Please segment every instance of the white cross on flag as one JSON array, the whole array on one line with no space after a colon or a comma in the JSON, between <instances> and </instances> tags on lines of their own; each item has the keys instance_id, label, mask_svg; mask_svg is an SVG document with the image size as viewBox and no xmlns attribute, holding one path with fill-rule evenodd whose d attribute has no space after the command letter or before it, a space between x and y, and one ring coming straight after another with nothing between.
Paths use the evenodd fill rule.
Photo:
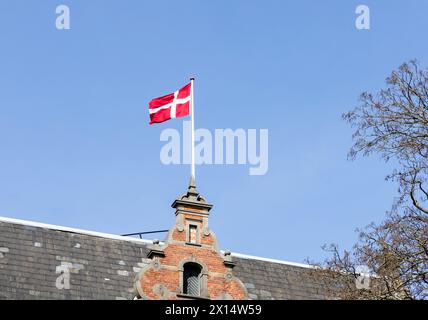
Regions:
<instances>
[{"instance_id":1,"label":"white cross on flag","mask_svg":"<svg viewBox=\"0 0 428 320\"><path fill-rule=\"evenodd\" d=\"M152 99L149 103L150 125L154 123L160 123L168 120L173 118L182 117L189 115L191 95L191 89L192 83L188 83L187 85L178 90L173 93L168 94L164 96Z\"/></svg>"}]
</instances>

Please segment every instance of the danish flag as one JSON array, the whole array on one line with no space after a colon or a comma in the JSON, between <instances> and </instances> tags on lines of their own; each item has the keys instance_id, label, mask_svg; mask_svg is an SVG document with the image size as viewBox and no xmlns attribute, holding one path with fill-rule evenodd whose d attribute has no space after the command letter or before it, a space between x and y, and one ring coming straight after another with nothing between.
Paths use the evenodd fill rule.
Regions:
<instances>
[{"instance_id":1,"label":"danish flag","mask_svg":"<svg viewBox=\"0 0 428 320\"><path fill-rule=\"evenodd\" d=\"M168 94L164 96L152 99L149 103L150 125L156 123L160 123L169 120L173 118L183 117L189 115L191 96L191 89L192 83L190 82L185 86L178 90L173 93Z\"/></svg>"}]
</instances>

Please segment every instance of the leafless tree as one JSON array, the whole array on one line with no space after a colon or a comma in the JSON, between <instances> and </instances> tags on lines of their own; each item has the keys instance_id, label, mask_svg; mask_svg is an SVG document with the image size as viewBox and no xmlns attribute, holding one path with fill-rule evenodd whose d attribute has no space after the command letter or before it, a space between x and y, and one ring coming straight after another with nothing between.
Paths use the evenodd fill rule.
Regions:
<instances>
[{"instance_id":1,"label":"leafless tree","mask_svg":"<svg viewBox=\"0 0 428 320\"><path fill-rule=\"evenodd\" d=\"M366 92L361 95L361 105L348 113L343 114L343 119L350 123L355 130L353 135L354 143L349 153L349 158L354 159L359 155L379 154L385 161L392 161L397 168L386 178L398 182L398 196L383 222L377 225L373 223L360 232L359 240L352 250L341 253L335 244L325 248L332 252L332 257L318 265L322 268L313 273L320 281L324 281L326 287L330 288L330 297L349 299L428 299L428 293L428 117L428 69L422 70L416 60L403 64L386 79L386 88L374 95ZM357 268L361 264L368 268L367 272L371 275L369 287L360 289L356 284L362 276Z\"/></svg>"}]
</instances>

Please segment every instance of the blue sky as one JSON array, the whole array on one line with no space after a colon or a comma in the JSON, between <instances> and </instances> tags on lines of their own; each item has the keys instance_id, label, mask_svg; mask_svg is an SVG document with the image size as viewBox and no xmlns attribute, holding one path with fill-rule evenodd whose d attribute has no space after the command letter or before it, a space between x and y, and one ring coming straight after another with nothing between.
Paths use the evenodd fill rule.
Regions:
<instances>
[{"instance_id":1,"label":"blue sky","mask_svg":"<svg viewBox=\"0 0 428 320\"><path fill-rule=\"evenodd\" d=\"M376 91L384 86L384 78L402 62L417 58L423 66L428 66L426 31L428 27L428 3L423 1L251 1L238 0L217 1L64 1L16 1L0 2L0 216L31 220L116 234L169 228L175 222L170 203L186 190L189 173L188 165L164 166L158 158L163 143L158 138L164 128L181 128L183 120L175 120L149 127L147 103L151 98L171 92L185 84L190 75L196 75L196 126L213 130L217 128L269 129L269 172L263 176L248 176L248 166L198 166L197 171L198 190L214 205L209 223L219 239L221 248L248 254L300 262L309 257L318 261L327 255L320 248L323 243L335 242L347 249L357 240L355 229L381 220L391 205L397 187L383 178L392 168L374 156L350 162L346 157L351 142L352 129L340 119L341 114L358 105L358 96L363 90ZM69 5L71 12L71 30L58 31L55 27L55 7L61 4ZM367 4L371 11L371 29L363 31L355 28L355 7L360 4Z\"/></svg>"}]
</instances>

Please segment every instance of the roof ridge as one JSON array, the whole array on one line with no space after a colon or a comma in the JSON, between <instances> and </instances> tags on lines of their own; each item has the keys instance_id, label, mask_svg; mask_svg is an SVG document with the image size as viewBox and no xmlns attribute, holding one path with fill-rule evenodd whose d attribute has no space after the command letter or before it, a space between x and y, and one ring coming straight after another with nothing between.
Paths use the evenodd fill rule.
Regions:
<instances>
[{"instance_id":1,"label":"roof ridge","mask_svg":"<svg viewBox=\"0 0 428 320\"><path fill-rule=\"evenodd\" d=\"M124 236L106 233L94 231L92 231L76 228L61 226L43 223L32 221L3 217L0 216L0 222L6 222L14 224L25 225L29 226L55 230L68 232L73 233L78 233L93 236L112 239L116 240L120 240L133 242L148 243L152 243L152 240L144 239L140 239L127 236Z\"/></svg>"},{"instance_id":2,"label":"roof ridge","mask_svg":"<svg viewBox=\"0 0 428 320\"><path fill-rule=\"evenodd\" d=\"M131 237L112 234L69 227L55 225L26 220L4 217L0 216L0 223L3 222L42 228L81 234L110 239L117 240L133 242L149 244L153 243L153 240L144 239L140 239ZM276 259L267 258L256 256L232 252L232 256L239 258L263 261L288 265L305 268L312 268L315 267L308 264L299 263ZM222 254L225 250L221 250Z\"/></svg>"}]
</instances>

